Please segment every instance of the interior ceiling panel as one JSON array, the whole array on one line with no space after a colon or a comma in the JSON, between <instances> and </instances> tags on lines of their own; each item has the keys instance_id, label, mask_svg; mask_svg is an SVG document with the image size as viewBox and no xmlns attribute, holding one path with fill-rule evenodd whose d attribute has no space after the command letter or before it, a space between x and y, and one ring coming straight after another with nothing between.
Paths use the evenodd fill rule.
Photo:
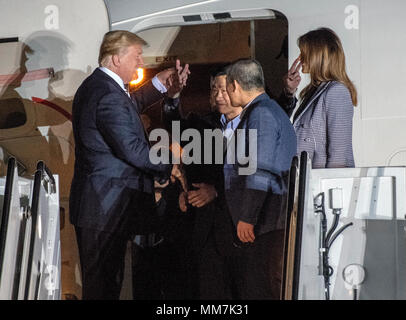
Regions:
<instances>
[{"instance_id":1,"label":"interior ceiling panel","mask_svg":"<svg viewBox=\"0 0 406 320\"><path fill-rule=\"evenodd\" d=\"M201 3L206 3L218 1L218 0L205 1L191 0L178 0L156 1L145 1L123 0L104 0L109 14L110 19L110 23L113 24L130 19L141 16L152 14L158 11L162 11L180 8L185 6L189 6Z\"/></svg>"}]
</instances>

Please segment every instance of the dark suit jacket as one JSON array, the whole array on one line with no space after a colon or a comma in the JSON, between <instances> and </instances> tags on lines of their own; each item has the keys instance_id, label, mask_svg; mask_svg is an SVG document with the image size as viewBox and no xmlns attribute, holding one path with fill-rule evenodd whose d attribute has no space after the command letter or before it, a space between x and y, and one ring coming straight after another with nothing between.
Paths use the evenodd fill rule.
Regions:
<instances>
[{"instance_id":1,"label":"dark suit jacket","mask_svg":"<svg viewBox=\"0 0 406 320\"><path fill-rule=\"evenodd\" d=\"M149 159L149 144L139 114L143 109L162 98L161 94L149 82L144 86L133 96L134 103L115 81L101 70L96 69L82 84L76 92L73 103L73 129L75 141L75 167L70 196L70 220L75 226L112 232L131 209L128 204L136 191L150 194L152 199L154 177L161 178L169 176L171 166L167 164L152 164Z\"/></svg>"},{"instance_id":2,"label":"dark suit jacket","mask_svg":"<svg viewBox=\"0 0 406 320\"><path fill-rule=\"evenodd\" d=\"M217 244L222 244L227 243L232 247L232 224L225 207L224 190L223 164L214 164L214 142L213 144L212 156L213 154L212 164L190 164L184 166L190 190L196 189L192 185L192 183L207 183L215 186L218 196L215 200L200 208L190 207L188 211L188 215L194 215L193 246L194 250L199 251L206 243L208 236L214 225L221 231L216 232ZM163 108L162 119L167 129L170 130L172 121L180 121L181 132L187 129L192 128L198 130L203 138L205 129L221 129L221 124L220 120L221 114L217 112L211 112L205 115L200 115L193 113L189 113L186 117L182 117L179 112L179 108L174 108L170 111ZM204 141L202 137L201 146L203 154L204 152ZM229 223L231 227L227 229Z\"/></svg>"},{"instance_id":3,"label":"dark suit jacket","mask_svg":"<svg viewBox=\"0 0 406 320\"><path fill-rule=\"evenodd\" d=\"M296 137L293 127L286 114L277 103L264 93L259 96L247 107L242 112L240 122L235 132L240 129L256 129L257 145L257 156L250 154L250 161L256 161L256 171L249 175L241 175L239 169L245 167L238 162L236 151L235 164L224 165L225 187L225 194L228 207L236 227L240 220L254 225L256 235L284 228L284 213L282 209L283 198L287 190L287 173L291 165L292 158L296 153ZM242 142L249 151L248 130L246 135L242 137Z\"/></svg>"}]
</instances>

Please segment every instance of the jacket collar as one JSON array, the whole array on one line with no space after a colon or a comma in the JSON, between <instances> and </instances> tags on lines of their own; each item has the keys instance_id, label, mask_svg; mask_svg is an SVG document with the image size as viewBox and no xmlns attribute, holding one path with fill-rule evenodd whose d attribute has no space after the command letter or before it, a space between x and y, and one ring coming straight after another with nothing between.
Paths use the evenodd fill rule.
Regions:
<instances>
[{"instance_id":1,"label":"jacket collar","mask_svg":"<svg viewBox=\"0 0 406 320\"><path fill-rule=\"evenodd\" d=\"M329 86L331 85L332 81L328 81L320 84L316 91L313 95L312 97L307 104L305 108L301 113L296 119L294 122L295 123L300 119L313 103L322 93L326 91Z\"/></svg>"},{"instance_id":2,"label":"jacket collar","mask_svg":"<svg viewBox=\"0 0 406 320\"><path fill-rule=\"evenodd\" d=\"M119 84L110 76L98 68L97 67L93 73L94 76L98 78L102 78L112 84L128 99L133 103L132 99L131 99Z\"/></svg>"},{"instance_id":3,"label":"jacket collar","mask_svg":"<svg viewBox=\"0 0 406 320\"><path fill-rule=\"evenodd\" d=\"M259 95L246 106L242 111L240 115L240 122L238 127L239 129L242 122L244 118L245 119L254 106L259 102L266 99L266 94L265 92Z\"/></svg>"},{"instance_id":4,"label":"jacket collar","mask_svg":"<svg viewBox=\"0 0 406 320\"><path fill-rule=\"evenodd\" d=\"M122 90L126 91L124 83L120 76L114 72L109 69L105 67L101 67L97 68L101 71L102 71L114 80L119 85Z\"/></svg>"},{"instance_id":5,"label":"jacket collar","mask_svg":"<svg viewBox=\"0 0 406 320\"><path fill-rule=\"evenodd\" d=\"M113 85L123 94L128 98L131 100L123 89L114 79L98 68L96 68L93 72L93 76L99 79L101 78L103 81L107 81Z\"/></svg>"},{"instance_id":6,"label":"jacket collar","mask_svg":"<svg viewBox=\"0 0 406 320\"><path fill-rule=\"evenodd\" d=\"M254 107L255 105L264 100L268 97L266 93L264 92L258 96L247 105L240 114L239 117L240 119L238 124L230 138L231 140L227 142L229 142L233 141L236 131L242 127L244 121L248 116L251 111ZM228 144L227 144L223 151L223 153L224 159L227 155Z\"/></svg>"}]
</instances>

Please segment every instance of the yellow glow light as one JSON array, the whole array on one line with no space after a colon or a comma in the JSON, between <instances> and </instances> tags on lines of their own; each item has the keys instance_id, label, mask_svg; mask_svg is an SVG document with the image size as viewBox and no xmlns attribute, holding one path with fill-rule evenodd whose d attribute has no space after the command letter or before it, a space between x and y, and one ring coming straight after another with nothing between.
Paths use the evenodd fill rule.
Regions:
<instances>
[{"instance_id":1,"label":"yellow glow light","mask_svg":"<svg viewBox=\"0 0 406 320\"><path fill-rule=\"evenodd\" d=\"M130 84L132 85L136 85L142 82L144 78L144 69L142 68L138 68L137 71L137 77L136 79L131 81Z\"/></svg>"}]
</instances>

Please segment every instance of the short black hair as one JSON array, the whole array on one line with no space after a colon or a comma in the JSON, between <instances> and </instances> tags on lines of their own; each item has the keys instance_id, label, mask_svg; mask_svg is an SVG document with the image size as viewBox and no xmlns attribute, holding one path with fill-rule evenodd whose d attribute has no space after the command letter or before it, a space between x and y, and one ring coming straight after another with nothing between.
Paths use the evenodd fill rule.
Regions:
<instances>
[{"instance_id":1,"label":"short black hair","mask_svg":"<svg viewBox=\"0 0 406 320\"><path fill-rule=\"evenodd\" d=\"M227 69L230 64L223 64L218 66L217 66L211 69L209 73L210 73L210 77L213 79L219 76L227 75Z\"/></svg>"},{"instance_id":2,"label":"short black hair","mask_svg":"<svg viewBox=\"0 0 406 320\"><path fill-rule=\"evenodd\" d=\"M230 65L226 70L227 74L227 81L230 82L237 81L244 91L250 91L254 89L260 89L264 90L265 86L264 74L262 67L258 61L254 59L240 59Z\"/></svg>"}]
</instances>

